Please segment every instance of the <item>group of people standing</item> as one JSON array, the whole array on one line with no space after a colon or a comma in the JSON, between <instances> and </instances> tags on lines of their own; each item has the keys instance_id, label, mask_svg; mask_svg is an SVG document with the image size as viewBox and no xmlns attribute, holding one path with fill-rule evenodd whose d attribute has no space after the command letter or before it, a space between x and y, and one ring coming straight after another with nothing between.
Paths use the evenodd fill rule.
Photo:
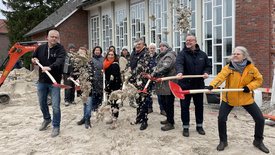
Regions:
<instances>
[{"instance_id":1,"label":"group of people standing","mask_svg":"<svg viewBox=\"0 0 275 155\"><path fill-rule=\"evenodd\" d=\"M186 43L182 51L177 56L167 42L161 42L159 46L160 52L158 55L149 52L151 48L156 48L155 44L150 44L149 49L141 39L136 39L134 45L135 46L131 54L124 47L121 56L130 62L122 71L119 64L119 59L114 49L109 49L105 57L102 56L102 49L99 45L93 48L91 65L96 68L93 73L92 88L88 102L84 104L84 117L76 124L80 125L85 124L86 129L90 127L91 110L96 108L101 104L103 93L109 94L114 91L121 89L122 81L126 81L132 83L138 90L142 90L149 80L141 75L142 72L149 73L156 78L167 77L177 75L179 79L175 80L183 90L201 89L205 87L204 79L208 78L211 71L211 65L205 52L201 51L197 42L196 37L192 34L188 34L186 38ZM223 101L220 107L218 119L218 126L220 142L216 150L221 151L228 146L226 127L227 116L234 106L243 106L251 115L255 121L255 132L253 144L255 146L265 153L270 153L263 143L264 118L259 108L256 104L253 98L254 94L253 90L257 89L262 84L263 80L262 76L254 65L245 47L236 47L233 52L233 56L229 64L225 66L222 70L210 84L208 88L210 94L212 89L215 89L225 81L226 83L225 88L243 88L243 92L227 92L223 93ZM63 65L66 58L66 52L62 45L58 44L59 38L59 33L55 29L48 32L48 42L38 47L34 53L32 63L39 61L44 67L39 69L39 80L37 88L40 106L44 120L39 130L45 130L51 122L51 118L47 102L47 95L50 93L53 108L53 130L51 134L52 137L59 135L61 114L60 109L60 88L52 86L52 82L44 72L49 71L56 79L57 83L61 83ZM203 128L203 93L185 95L185 99L180 101L183 132L183 136L189 137L190 117L189 109L191 98L193 98L195 107L196 127L197 132L201 135L206 134ZM163 81L154 83L154 88L156 93L159 97L162 106L165 107L166 119L160 122L163 126L161 130L166 131L174 129L174 96L170 90L168 81ZM152 107L150 107L150 96L146 93L140 93L135 99L138 106L136 109L137 114L134 124L140 124L140 130L145 130L148 126L148 113ZM112 110L112 118L105 123L111 124L110 129L115 129L117 120L119 113L119 107L116 100L110 103ZM127 80L120 75L127 71L129 67L131 75ZM185 75L203 75L203 78L184 78ZM105 87L103 91L103 72L105 75ZM73 98L65 99L69 102L73 102ZM154 65L151 64L154 60Z\"/></svg>"}]
</instances>

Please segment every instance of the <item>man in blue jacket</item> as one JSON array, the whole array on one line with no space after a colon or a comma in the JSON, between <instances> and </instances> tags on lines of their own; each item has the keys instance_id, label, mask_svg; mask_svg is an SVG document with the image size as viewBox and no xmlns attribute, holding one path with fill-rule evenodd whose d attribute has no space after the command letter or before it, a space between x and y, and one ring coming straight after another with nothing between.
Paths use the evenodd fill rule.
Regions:
<instances>
[{"instance_id":1,"label":"man in blue jacket","mask_svg":"<svg viewBox=\"0 0 275 155\"><path fill-rule=\"evenodd\" d=\"M211 70L211 66L208 59L207 55L202 51L200 49L195 36L192 34L188 34L186 38L186 44L183 50L177 55L175 65L177 76L192 75L204 75L204 78L183 78L178 81L179 86L184 90L197 89L204 89L204 79L208 78ZM190 94L186 95L184 100L180 99L181 109L181 117L183 125L183 136L188 137L189 135L189 126L190 116L189 109L191 97L193 97L195 107L196 125L196 129L199 134L205 135L205 132L202 125L203 125L203 92L198 94Z\"/></svg>"},{"instance_id":2,"label":"man in blue jacket","mask_svg":"<svg viewBox=\"0 0 275 155\"><path fill-rule=\"evenodd\" d=\"M61 82L63 66L66 55L66 51L62 45L58 43L59 41L59 32L55 30L50 30L47 37L48 42L44 45L40 45L34 52L32 61L35 65L37 60L44 67L39 69L39 80L37 88L40 107L43 114L44 121L39 129L41 131L46 129L51 122L51 116L49 112L49 108L47 102L47 98L48 92L50 93L53 112L53 122L52 120L53 129L51 135L53 137L59 136L60 128L61 115L60 106L60 88L53 86L53 82L51 80L45 72L46 71L50 72L50 73L55 79L57 83Z\"/></svg>"}]
</instances>

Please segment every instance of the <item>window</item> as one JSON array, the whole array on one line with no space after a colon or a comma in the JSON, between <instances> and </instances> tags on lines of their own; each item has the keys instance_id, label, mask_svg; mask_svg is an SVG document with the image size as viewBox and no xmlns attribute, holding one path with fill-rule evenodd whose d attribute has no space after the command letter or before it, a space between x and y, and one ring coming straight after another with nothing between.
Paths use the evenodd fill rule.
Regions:
<instances>
[{"instance_id":1,"label":"window","mask_svg":"<svg viewBox=\"0 0 275 155\"><path fill-rule=\"evenodd\" d=\"M112 44L112 22L111 15L109 14L105 15L103 15L102 18L102 47L103 51L107 53L107 52L109 48Z\"/></svg>"},{"instance_id":2,"label":"window","mask_svg":"<svg viewBox=\"0 0 275 155\"><path fill-rule=\"evenodd\" d=\"M115 12L115 16L116 20L115 25L116 28L115 33L115 41L116 53L119 54L122 49L123 46L128 46L127 41L127 18L126 9L122 9L124 10L119 10Z\"/></svg>"},{"instance_id":3,"label":"window","mask_svg":"<svg viewBox=\"0 0 275 155\"><path fill-rule=\"evenodd\" d=\"M175 9L173 9L174 17L173 15L174 20L173 18L174 24L173 22L174 28L173 26L174 31L173 40L173 49L176 53L180 52L183 48L185 44L185 42L186 34L182 34L181 32L177 30L177 23L179 15ZM190 29L188 33L192 33L192 34L196 35L196 1L194 0L188 1L190 0L180 0L180 3L178 3L178 0L174 0L174 6L176 7L180 7L182 3L184 7L185 6L186 6L191 8L192 10L191 21L190 25Z\"/></svg>"},{"instance_id":4,"label":"window","mask_svg":"<svg viewBox=\"0 0 275 155\"><path fill-rule=\"evenodd\" d=\"M91 48L92 48L99 45L99 32L98 34L99 30L99 18L98 16L96 17L92 17L91 20Z\"/></svg>"},{"instance_id":5,"label":"window","mask_svg":"<svg viewBox=\"0 0 275 155\"><path fill-rule=\"evenodd\" d=\"M159 49L159 44L163 41L168 41L168 34L172 32L169 32L168 29L168 16L167 18L168 1L166 0L152 0L150 1L149 16L150 16L149 21L150 27L149 25L150 33L150 43L155 43L157 48L158 51Z\"/></svg>"},{"instance_id":6,"label":"window","mask_svg":"<svg viewBox=\"0 0 275 155\"><path fill-rule=\"evenodd\" d=\"M233 19L233 5L234 1L222 0L204 0L203 5L203 26L204 24L203 31L203 49L207 54L212 64L212 75L217 75L226 64L227 59L231 56L232 52L232 48L234 47L233 36L234 32Z\"/></svg>"},{"instance_id":7,"label":"window","mask_svg":"<svg viewBox=\"0 0 275 155\"><path fill-rule=\"evenodd\" d=\"M131 6L131 48L130 48L131 50L134 46L134 42L137 38L141 38L145 43L145 4L143 1L142 3L136 4Z\"/></svg>"}]
</instances>

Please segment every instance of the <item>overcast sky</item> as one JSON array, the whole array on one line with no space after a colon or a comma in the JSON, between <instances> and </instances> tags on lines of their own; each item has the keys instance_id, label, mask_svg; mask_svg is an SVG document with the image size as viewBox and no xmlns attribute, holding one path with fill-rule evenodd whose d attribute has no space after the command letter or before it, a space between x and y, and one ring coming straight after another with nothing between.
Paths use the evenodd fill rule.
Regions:
<instances>
[{"instance_id":1,"label":"overcast sky","mask_svg":"<svg viewBox=\"0 0 275 155\"><path fill-rule=\"evenodd\" d=\"M2 0L0 0L0 9L2 10L6 10L7 9L6 6L5 7L2 3ZM6 19L6 17L2 15L1 11L0 13L0 19Z\"/></svg>"}]
</instances>

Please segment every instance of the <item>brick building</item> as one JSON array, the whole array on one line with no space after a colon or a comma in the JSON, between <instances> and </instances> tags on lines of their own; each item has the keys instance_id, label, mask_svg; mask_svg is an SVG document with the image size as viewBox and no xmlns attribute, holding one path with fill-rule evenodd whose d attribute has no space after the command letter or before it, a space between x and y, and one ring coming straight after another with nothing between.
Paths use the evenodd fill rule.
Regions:
<instances>
[{"instance_id":1,"label":"brick building","mask_svg":"<svg viewBox=\"0 0 275 155\"><path fill-rule=\"evenodd\" d=\"M175 11L174 7L187 6L191 8L190 27L189 33L195 34L201 49L206 52L212 64L212 72L210 77L206 82L207 85L212 80L226 64L226 60L231 56L234 47L239 46L245 46L248 50L256 66L263 76L264 80L262 87L272 87L274 71L275 51L275 16L274 12L275 6L275 1L271 0L191 0L174 0L99 0L84 0L72 7L79 8L79 14L86 12L86 15L74 17L77 12L73 13L70 17L64 16L59 19L60 25L53 27L48 26L48 30L51 28L57 28L61 33L61 43L66 46L70 37L75 38L81 37L86 39L87 45L90 49L96 45L100 45L105 53L109 46L114 45L119 55L123 46L128 46L128 49L132 49L135 38L140 37L148 44L154 42L158 46L161 41L166 41L170 44L174 51L179 52L184 47L186 34L182 34L177 28L177 22L179 14ZM68 26L67 24L77 23L81 20L86 24L85 28L73 27ZM35 39L37 35L46 37L46 29L40 29L44 30L41 35L29 32ZM156 17L152 21L152 15Z\"/></svg>"},{"instance_id":2,"label":"brick building","mask_svg":"<svg viewBox=\"0 0 275 155\"><path fill-rule=\"evenodd\" d=\"M0 19L0 65L2 64L5 59L8 55L9 49L9 45L10 43L7 36L8 30L7 30L5 22L4 21L6 20Z\"/></svg>"}]
</instances>

